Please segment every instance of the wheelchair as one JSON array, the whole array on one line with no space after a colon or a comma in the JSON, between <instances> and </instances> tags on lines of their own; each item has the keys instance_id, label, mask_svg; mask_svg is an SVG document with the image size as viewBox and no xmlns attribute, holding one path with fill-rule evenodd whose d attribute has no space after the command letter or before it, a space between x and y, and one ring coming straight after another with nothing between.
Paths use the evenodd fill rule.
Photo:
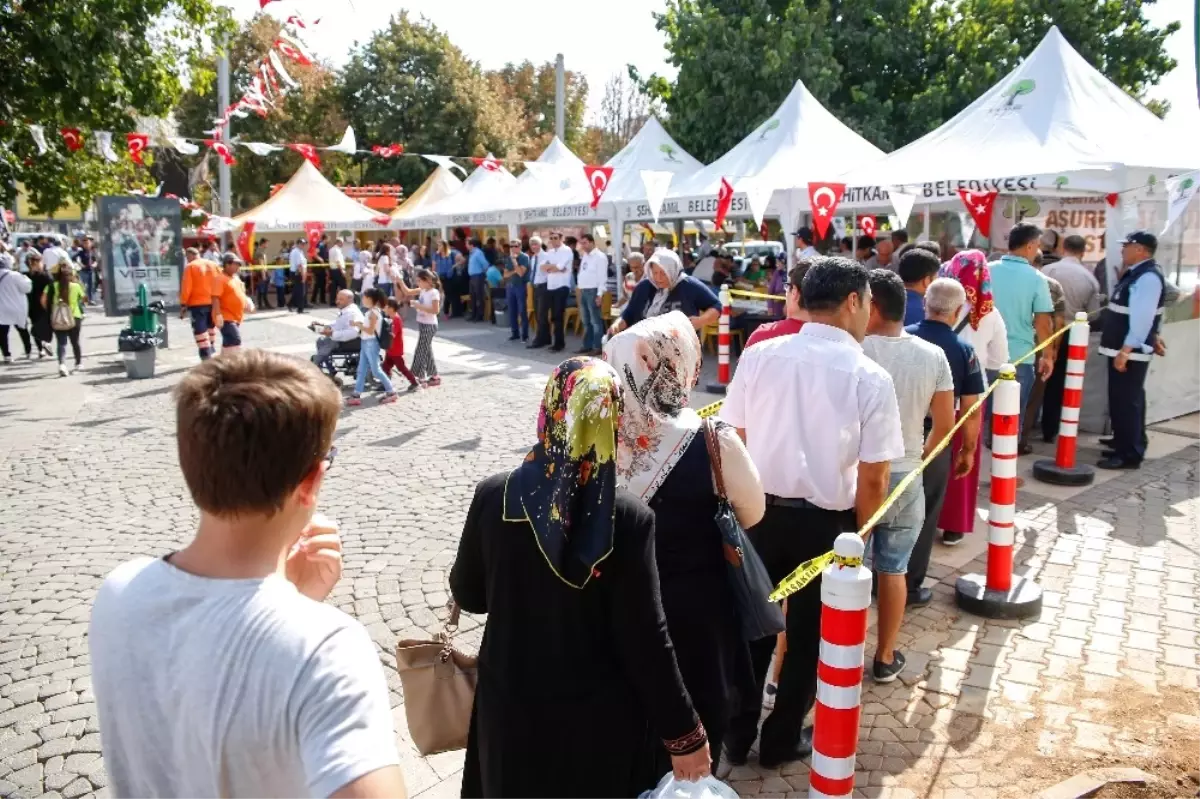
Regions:
<instances>
[{"instance_id":1,"label":"wheelchair","mask_svg":"<svg viewBox=\"0 0 1200 799\"><path fill-rule=\"evenodd\" d=\"M359 363L361 341L358 337L347 341L337 342L337 347L330 356L330 361L334 369L333 382L341 387L345 382L342 376L346 376L352 384L356 377ZM317 363L317 357L316 353L311 357L312 363Z\"/></svg>"}]
</instances>

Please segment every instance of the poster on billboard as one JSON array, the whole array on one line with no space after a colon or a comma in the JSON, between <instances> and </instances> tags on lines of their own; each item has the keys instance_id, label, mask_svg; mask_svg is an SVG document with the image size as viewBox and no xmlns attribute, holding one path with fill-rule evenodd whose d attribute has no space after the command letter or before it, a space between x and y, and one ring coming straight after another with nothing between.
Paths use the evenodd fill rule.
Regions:
<instances>
[{"instance_id":1,"label":"poster on billboard","mask_svg":"<svg viewBox=\"0 0 1200 799\"><path fill-rule=\"evenodd\" d=\"M101 249L105 271L105 310L107 315L123 315L136 306L138 285L147 284L150 301L161 300L168 309L177 308L183 263L181 209L176 199L136 196L106 196L97 199Z\"/></svg>"}]
</instances>

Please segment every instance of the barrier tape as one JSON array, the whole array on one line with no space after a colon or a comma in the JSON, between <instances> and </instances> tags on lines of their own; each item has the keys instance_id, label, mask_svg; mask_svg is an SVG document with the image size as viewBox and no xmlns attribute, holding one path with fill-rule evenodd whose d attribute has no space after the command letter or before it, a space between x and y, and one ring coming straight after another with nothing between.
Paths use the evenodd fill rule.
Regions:
<instances>
[{"instance_id":1,"label":"barrier tape","mask_svg":"<svg viewBox=\"0 0 1200 799\"><path fill-rule=\"evenodd\" d=\"M778 301L785 301L787 297L779 295L773 295L737 289L729 289L729 294L756 299L762 299Z\"/></svg>"},{"instance_id":2,"label":"barrier tape","mask_svg":"<svg viewBox=\"0 0 1200 799\"><path fill-rule=\"evenodd\" d=\"M280 269L286 270L290 270L290 264L276 264L274 265L243 265L239 267L239 271L264 271ZM324 262L309 262L306 267L310 269L317 267L323 268L331 265Z\"/></svg>"}]
</instances>

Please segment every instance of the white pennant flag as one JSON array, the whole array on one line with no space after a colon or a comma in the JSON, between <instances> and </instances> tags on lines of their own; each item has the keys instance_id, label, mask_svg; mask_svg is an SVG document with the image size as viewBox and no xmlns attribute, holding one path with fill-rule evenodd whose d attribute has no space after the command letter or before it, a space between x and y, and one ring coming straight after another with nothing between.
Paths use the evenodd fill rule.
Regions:
<instances>
[{"instance_id":1,"label":"white pennant flag","mask_svg":"<svg viewBox=\"0 0 1200 799\"><path fill-rule=\"evenodd\" d=\"M642 180L653 220L657 225L660 210L675 173L669 171L641 170L639 173Z\"/></svg>"},{"instance_id":2,"label":"white pennant flag","mask_svg":"<svg viewBox=\"0 0 1200 799\"><path fill-rule=\"evenodd\" d=\"M43 155L47 152L48 148L45 138L44 131L44 127L40 125L31 125L28 126L39 151L39 155Z\"/></svg>"},{"instance_id":3,"label":"white pennant flag","mask_svg":"<svg viewBox=\"0 0 1200 799\"><path fill-rule=\"evenodd\" d=\"M356 151L356 139L352 127L348 126L340 142L336 145L323 148L328 151L340 152L349 155L354 155Z\"/></svg>"},{"instance_id":4,"label":"white pennant flag","mask_svg":"<svg viewBox=\"0 0 1200 799\"><path fill-rule=\"evenodd\" d=\"M422 157L434 163L451 171L456 170L465 177L467 176L466 170L452 159L451 157L442 155L421 154Z\"/></svg>"},{"instance_id":5,"label":"white pennant flag","mask_svg":"<svg viewBox=\"0 0 1200 799\"><path fill-rule=\"evenodd\" d=\"M271 65L278 76L289 88L293 89L298 88L300 84L291 77L284 68L282 61L273 48L268 54Z\"/></svg>"},{"instance_id":6,"label":"white pennant flag","mask_svg":"<svg viewBox=\"0 0 1200 799\"><path fill-rule=\"evenodd\" d=\"M199 153L199 149L198 145L192 143L183 138L175 137L168 137L168 140L175 149L180 153L186 155L195 155Z\"/></svg>"},{"instance_id":7,"label":"white pennant flag","mask_svg":"<svg viewBox=\"0 0 1200 799\"><path fill-rule=\"evenodd\" d=\"M248 149L257 156L265 156L283 149L283 147L266 143L254 142L237 142Z\"/></svg>"},{"instance_id":8,"label":"white pennant flag","mask_svg":"<svg viewBox=\"0 0 1200 799\"><path fill-rule=\"evenodd\" d=\"M1195 171L1177 176L1166 181L1168 205L1168 219L1162 231L1163 235L1186 209L1200 186L1200 171Z\"/></svg>"},{"instance_id":9,"label":"white pennant flag","mask_svg":"<svg viewBox=\"0 0 1200 799\"><path fill-rule=\"evenodd\" d=\"M911 212L917 198L915 194L907 193L903 191L898 187L889 187L888 191L891 202L896 213L896 223L893 229L906 229Z\"/></svg>"},{"instance_id":10,"label":"white pennant flag","mask_svg":"<svg viewBox=\"0 0 1200 799\"><path fill-rule=\"evenodd\" d=\"M751 179L744 179L739 181L735 189L742 192L745 196L755 223L756 230L761 229L763 220L774 190L771 180L764 174Z\"/></svg>"},{"instance_id":11,"label":"white pennant flag","mask_svg":"<svg viewBox=\"0 0 1200 799\"><path fill-rule=\"evenodd\" d=\"M964 248L971 248L971 242L976 228L976 224L972 215L966 211L959 211L957 212L960 223L960 228L962 232L962 240Z\"/></svg>"},{"instance_id":12,"label":"white pennant flag","mask_svg":"<svg viewBox=\"0 0 1200 799\"><path fill-rule=\"evenodd\" d=\"M847 236L847 232L846 217L839 216L835 216L830 220L835 239L839 240Z\"/></svg>"},{"instance_id":13,"label":"white pennant flag","mask_svg":"<svg viewBox=\"0 0 1200 799\"><path fill-rule=\"evenodd\" d=\"M112 133L108 131L95 131L94 135L95 137L97 152L110 162L115 162L119 161L119 157L113 149L112 144Z\"/></svg>"}]
</instances>

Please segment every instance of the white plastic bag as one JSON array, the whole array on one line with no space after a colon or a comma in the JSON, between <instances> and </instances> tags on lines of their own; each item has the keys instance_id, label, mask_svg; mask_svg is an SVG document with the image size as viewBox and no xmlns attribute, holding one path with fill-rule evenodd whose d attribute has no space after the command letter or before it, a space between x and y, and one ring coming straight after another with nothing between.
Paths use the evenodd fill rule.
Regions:
<instances>
[{"instance_id":1,"label":"white plastic bag","mask_svg":"<svg viewBox=\"0 0 1200 799\"><path fill-rule=\"evenodd\" d=\"M683 781L678 781L674 778L673 773L668 772L653 790L642 793L638 799L738 799L738 794L723 782L710 775L697 782Z\"/></svg>"}]
</instances>

